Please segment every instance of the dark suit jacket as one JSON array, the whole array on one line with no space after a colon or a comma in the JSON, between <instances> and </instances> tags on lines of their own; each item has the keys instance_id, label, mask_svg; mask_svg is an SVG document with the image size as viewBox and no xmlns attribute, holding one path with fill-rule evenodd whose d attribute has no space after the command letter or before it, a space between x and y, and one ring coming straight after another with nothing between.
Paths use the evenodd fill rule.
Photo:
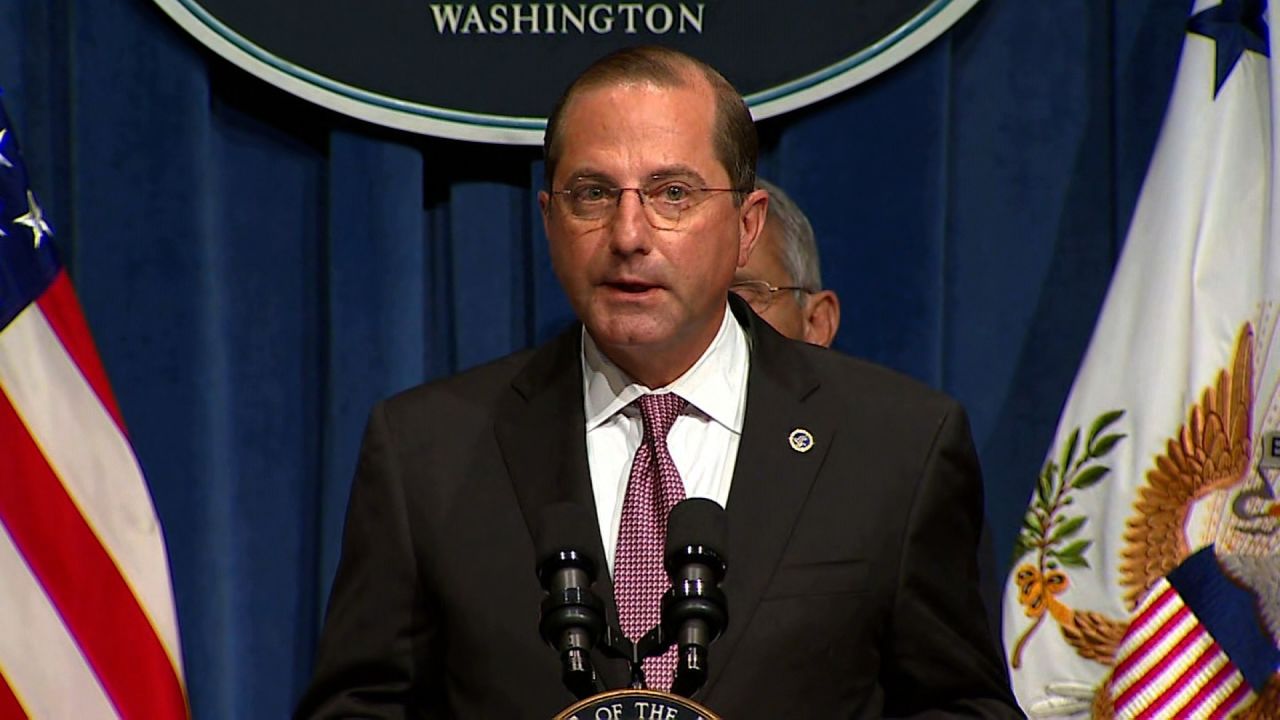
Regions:
<instances>
[{"instance_id":1,"label":"dark suit jacket","mask_svg":"<svg viewBox=\"0 0 1280 720\"><path fill-rule=\"evenodd\" d=\"M729 501L728 629L710 648L710 680L694 698L729 720L756 718L843 718L936 713L984 717L1019 717L977 592L975 552L981 521L981 475L963 411L955 402L893 372L820 348L784 339L739 302L733 308L753 343L745 421ZM566 499L593 508L585 445L578 327L547 345L393 397L372 410L348 509L342 554L320 643L314 680L298 708L297 717L549 718L575 700L560 684L558 655L538 637L540 597L530 528L543 504ZM610 688L626 686L626 664L596 655L595 662ZM807 428L816 441L810 452L795 452L787 439L794 428ZM616 623L612 586L604 572L596 587Z\"/></svg>"}]
</instances>

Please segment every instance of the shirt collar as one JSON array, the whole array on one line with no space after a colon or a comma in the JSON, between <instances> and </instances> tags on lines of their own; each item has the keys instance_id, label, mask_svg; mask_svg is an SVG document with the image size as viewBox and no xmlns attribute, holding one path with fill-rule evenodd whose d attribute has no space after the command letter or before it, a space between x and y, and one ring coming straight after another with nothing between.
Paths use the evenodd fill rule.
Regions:
<instances>
[{"instance_id":1,"label":"shirt collar","mask_svg":"<svg viewBox=\"0 0 1280 720\"><path fill-rule=\"evenodd\" d=\"M584 393L584 413L588 432L602 424L642 395L654 392L675 392L702 413L735 433L742 432L744 399L749 366L749 352L746 335L727 304L720 329L702 356L683 374L664 388L649 388L632 380L601 351L584 327L582 331L582 358Z\"/></svg>"}]
</instances>

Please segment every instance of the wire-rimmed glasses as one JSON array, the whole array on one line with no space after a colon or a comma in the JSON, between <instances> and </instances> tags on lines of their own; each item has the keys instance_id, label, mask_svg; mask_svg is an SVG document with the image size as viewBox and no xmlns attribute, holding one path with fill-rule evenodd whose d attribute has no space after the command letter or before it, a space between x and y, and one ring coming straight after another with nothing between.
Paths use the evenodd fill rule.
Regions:
<instances>
[{"instance_id":1,"label":"wire-rimmed glasses","mask_svg":"<svg viewBox=\"0 0 1280 720\"><path fill-rule=\"evenodd\" d=\"M587 224L606 224L620 205L622 195L629 190L635 192L644 210L647 220L654 228L662 230L677 230L689 212L717 193L746 192L735 188L720 188L698 187L680 180L658 179L643 187L617 187L579 177L568 188L548 191L550 196L560 201L572 217Z\"/></svg>"},{"instance_id":2,"label":"wire-rimmed glasses","mask_svg":"<svg viewBox=\"0 0 1280 720\"><path fill-rule=\"evenodd\" d=\"M776 286L764 280L739 280L730 285L730 291L735 293L759 312L769 307L777 298L779 293L786 291L794 291L798 293L813 293L811 289L800 286Z\"/></svg>"}]
</instances>

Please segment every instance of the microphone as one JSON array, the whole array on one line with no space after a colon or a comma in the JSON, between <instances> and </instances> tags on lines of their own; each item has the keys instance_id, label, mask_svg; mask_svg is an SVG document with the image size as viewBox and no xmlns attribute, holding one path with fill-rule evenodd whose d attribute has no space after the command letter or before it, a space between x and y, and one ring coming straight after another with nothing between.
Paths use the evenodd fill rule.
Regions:
<instances>
[{"instance_id":1,"label":"microphone","mask_svg":"<svg viewBox=\"0 0 1280 720\"><path fill-rule=\"evenodd\" d=\"M662 630L665 638L673 638L678 648L678 663L672 688L673 693L689 698L705 683L708 673L708 647L723 632L728 620L726 597L719 586L726 572L727 514L719 504L707 499L688 499L677 504L668 516L665 567L673 585L662 599Z\"/></svg>"},{"instance_id":2,"label":"microphone","mask_svg":"<svg viewBox=\"0 0 1280 720\"><path fill-rule=\"evenodd\" d=\"M595 520L585 508L577 504L562 502L546 506L541 512L534 537L539 581L547 594L542 603L539 630L542 638L561 654L562 680L567 688L581 700L604 690L588 655L605 629L602 601L589 589L602 562L595 555Z\"/></svg>"}]
</instances>

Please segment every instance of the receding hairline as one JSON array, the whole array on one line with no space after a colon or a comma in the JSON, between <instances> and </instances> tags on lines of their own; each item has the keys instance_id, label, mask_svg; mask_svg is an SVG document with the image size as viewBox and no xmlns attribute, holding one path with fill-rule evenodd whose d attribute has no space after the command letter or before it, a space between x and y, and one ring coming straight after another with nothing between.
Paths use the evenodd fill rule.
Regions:
<instances>
[{"instance_id":1,"label":"receding hairline","mask_svg":"<svg viewBox=\"0 0 1280 720\"><path fill-rule=\"evenodd\" d=\"M705 81L710 86L714 86L714 79L720 77L719 73L705 63L691 56L661 47L649 47L627 57L637 60L643 59L645 63L635 62L630 65L614 65L604 64L586 71L574 81L565 93L565 99L569 100L579 93L603 87L633 84L649 84L661 88L685 87L699 80ZM620 56L616 54L603 59L607 62L608 58Z\"/></svg>"},{"instance_id":2,"label":"receding hairline","mask_svg":"<svg viewBox=\"0 0 1280 720\"><path fill-rule=\"evenodd\" d=\"M557 123L555 135L547 138L546 158L549 175L552 166L559 161L563 135L561 131L564 120L580 98L595 92L611 89L650 88L659 90L704 88L708 91L711 104L713 134L719 113L719 99L714 81L713 69L688 56L663 54L661 62L648 65L643 72L637 71L626 73L620 69L610 71L584 74L567 89L553 115Z\"/></svg>"},{"instance_id":3,"label":"receding hairline","mask_svg":"<svg viewBox=\"0 0 1280 720\"><path fill-rule=\"evenodd\" d=\"M753 188L758 144L750 114L741 95L727 79L709 64L677 50L660 46L647 46L625 49L601 59L577 77L561 96L549 117L544 142L544 179L549 187L561 156L563 119L578 96L605 88L647 85L658 89L689 88L704 89L710 93L712 120L710 140L721 163L736 187ZM735 204L741 202L743 194L734 193ZM743 130L744 120L737 115L742 115L749 127Z\"/></svg>"}]
</instances>

